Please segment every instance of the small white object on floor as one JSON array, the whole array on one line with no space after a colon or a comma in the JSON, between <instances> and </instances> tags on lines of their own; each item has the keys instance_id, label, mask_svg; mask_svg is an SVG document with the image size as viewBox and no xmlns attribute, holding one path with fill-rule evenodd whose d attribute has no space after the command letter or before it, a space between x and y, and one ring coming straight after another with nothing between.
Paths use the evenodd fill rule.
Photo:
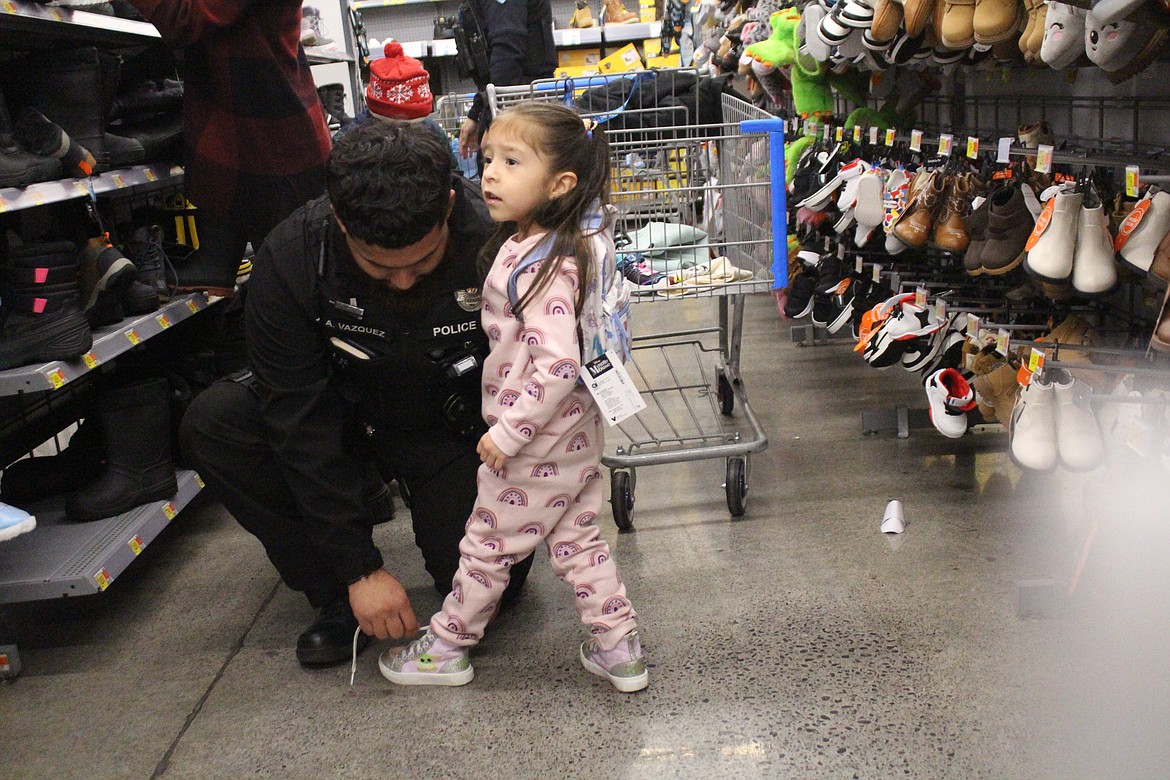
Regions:
<instances>
[{"instance_id":1,"label":"small white object on floor","mask_svg":"<svg viewBox=\"0 0 1170 780\"><path fill-rule=\"evenodd\" d=\"M893 499L888 502L881 525L881 532L889 534L901 534L904 530L904 517L902 504L898 499Z\"/></svg>"}]
</instances>

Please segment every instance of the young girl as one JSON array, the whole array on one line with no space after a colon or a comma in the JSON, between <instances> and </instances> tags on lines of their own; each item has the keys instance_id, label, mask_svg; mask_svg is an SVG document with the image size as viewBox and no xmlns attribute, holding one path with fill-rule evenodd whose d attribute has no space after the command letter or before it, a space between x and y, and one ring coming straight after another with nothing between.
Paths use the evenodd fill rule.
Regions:
<instances>
[{"instance_id":1,"label":"young girl","mask_svg":"<svg viewBox=\"0 0 1170 780\"><path fill-rule=\"evenodd\" d=\"M479 442L478 499L460 546L461 558L451 591L424 636L404 649L387 650L379 660L380 671L392 682L408 685L464 685L474 678L467 652L481 639L509 579L509 567L529 554L544 539L554 571L575 589L577 611L592 635L580 647L581 664L625 693L646 688L648 676L636 629L635 614L608 547L595 523L604 500L600 464L603 441L601 414L588 391L577 379L581 370L578 319L588 286L596 281L599 272L581 224L607 202L610 170L608 145L601 128L564 107L526 102L499 114L484 139L482 189L489 212L509 238L499 251L484 284L482 324L492 344L484 367L482 413L490 429ZM517 277L515 308L510 301L508 289L512 269L548 235L552 236L551 250Z\"/></svg>"}]
</instances>

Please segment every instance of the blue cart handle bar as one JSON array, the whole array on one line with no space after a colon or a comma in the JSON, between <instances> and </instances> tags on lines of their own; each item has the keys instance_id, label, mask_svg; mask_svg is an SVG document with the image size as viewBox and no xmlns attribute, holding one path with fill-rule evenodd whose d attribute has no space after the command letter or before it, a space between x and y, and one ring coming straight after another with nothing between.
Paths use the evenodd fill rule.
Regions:
<instances>
[{"instance_id":1,"label":"blue cart handle bar","mask_svg":"<svg viewBox=\"0 0 1170 780\"><path fill-rule=\"evenodd\" d=\"M787 221L785 159L785 121L779 117L773 119L744 121L740 123L740 133L769 133L769 163L771 188L774 291L788 287Z\"/></svg>"}]
</instances>

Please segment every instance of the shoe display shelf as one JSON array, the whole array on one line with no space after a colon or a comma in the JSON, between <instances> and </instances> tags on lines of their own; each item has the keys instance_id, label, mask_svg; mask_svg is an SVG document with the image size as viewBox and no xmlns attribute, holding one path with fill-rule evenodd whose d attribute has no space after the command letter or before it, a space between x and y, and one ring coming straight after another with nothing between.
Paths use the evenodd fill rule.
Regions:
<instances>
[{"instance_id":1,"label":"shoe display shelf","mask_svg":"<svg viewBox=\"0 0 1170 780\"><path fill-rule=\"evenodd\" d=\"M181 186L183 178L182 166L165 163L155 163L114 170L83 179L64 179L34 184L21 188L0 188L0 214L13 211L56 203L83 197L92 197L125 191L141 194L157 189Z\"/></svg>"},{"instance_id":2,"label":"shoe display shelf","mask_svg":"<svg viewBox=\"0 0 1170 780\"><path fill-rule=\"evenodd\" d=\"M93 522L69 523L64 520L63 496L28 507L37 519L37 529L0 545L0 604L5 604L95 594L105 591L113 582L203 488L203 481L195 471L180 469L177 473L178 490L173 498L143 505L121 515Z\"/></svg>"},{"instance_id":3,"label":"shoe display shelf","mask_svg":"<svg viewBox=\"0 0 1170 780\"><path fill-rule=\"evenodd\" d=\"M132 349L141 343L205 309L218 299L210 299L201 292L175 297L155 312L125 319L117 324L98 329L94 333L93 347L86 353L73 361L54 361L46 364L18 367L0 372L0 395L57 390L87 373L114 360L118 356Z\"/></svg>"},{"instance_id":4,"label":"shoe display shelf","mask_svg":"<svg viewBox=\"0 0 1170 780\"><path fill-rule=\"evenodd\" d=\"M327 46L306 46L304 49L310 65L317 65L339 63L353 63L355 60L352 55L340 50Z\"/></svg>"},{"instance_id":5,"label":"shoe display shelf","mask_svg":"<svg viewBox=\"0 0 1170 780\"><path fill-rule=\"evenodd\" d=\"M0 46L19 49L48 48L67 42L81 42L91 45L114 46L127 46L144 45L161 41L161 36L154 26L145 22L129 20L111 16L42 5L26 0L0 0Z\"/></svg>"}]
</instances>

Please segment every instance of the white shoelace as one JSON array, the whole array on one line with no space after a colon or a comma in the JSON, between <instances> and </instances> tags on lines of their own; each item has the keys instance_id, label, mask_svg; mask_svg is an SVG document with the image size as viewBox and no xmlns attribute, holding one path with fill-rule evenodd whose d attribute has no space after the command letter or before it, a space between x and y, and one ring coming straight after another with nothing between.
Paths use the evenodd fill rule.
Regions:
<instances>
[{"instance_id":1,"label":"white shoelace","mask_svg":"<svg viewBox=\"0 0 1170 780\"><path fill-rule=\"evenodd\" d=\"M351 671L350 686L353 686L356 673L356 663L358 639L362 629L360 627L355 630L353 639L351 665Z\"/></svg>"}]
</instances>

